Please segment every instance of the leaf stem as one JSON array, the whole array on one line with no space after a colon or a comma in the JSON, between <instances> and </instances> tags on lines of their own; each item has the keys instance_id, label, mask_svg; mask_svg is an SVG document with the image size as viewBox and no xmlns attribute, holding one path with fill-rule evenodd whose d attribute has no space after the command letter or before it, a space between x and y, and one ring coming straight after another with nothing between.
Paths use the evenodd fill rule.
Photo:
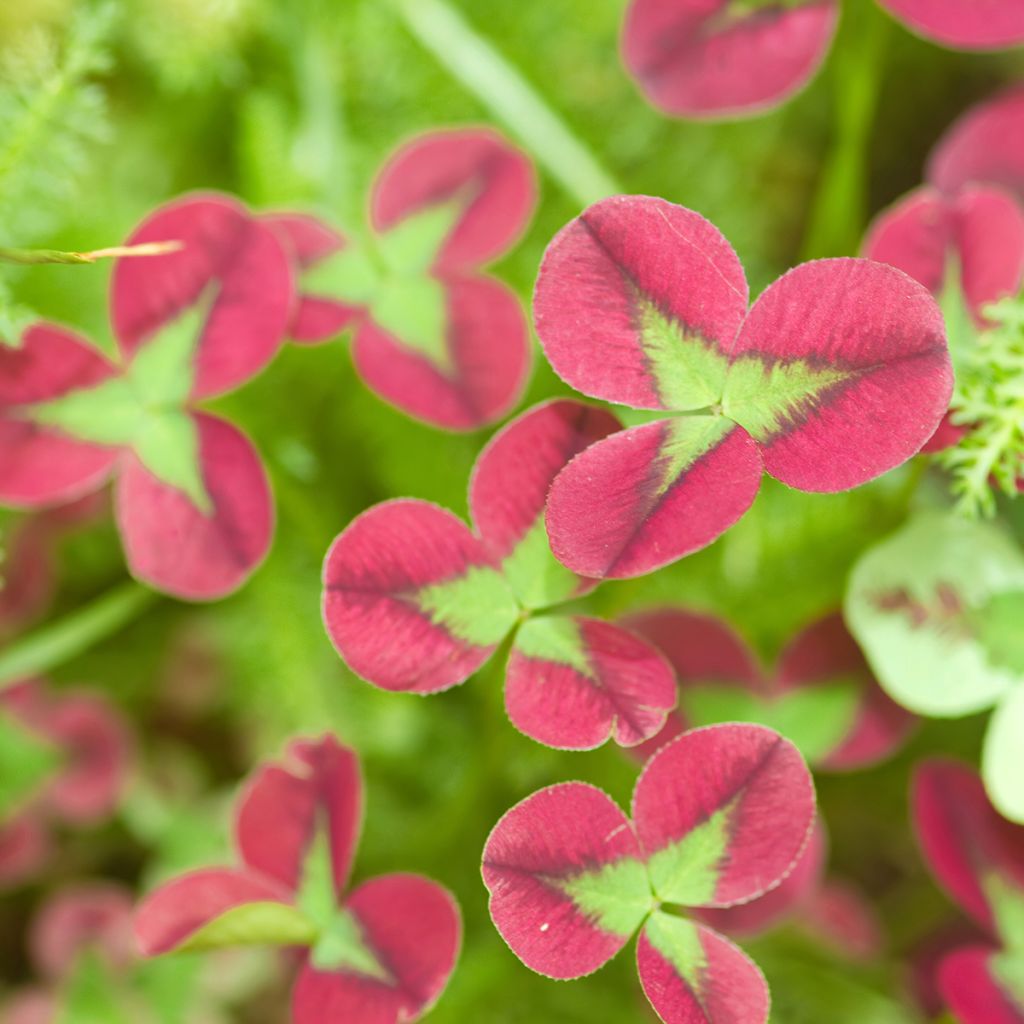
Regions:
<instances>
[{"instance_id":1,"label":"leaf stem","mask_svg":"<svg viewBox=\"0 0 1024 1024\"><path fill-rule=\"evenodd\" d=\"M0 685L47 672L89 649L101 641L116 633L134 619L157 598L156 593L134 582L125 582L59 620L34 631L7 648L0 656Z\"/></svg>"},{"instance_id":2,"label":"leaf stem","mask_svg":"<svg viewBox=\"0 0 1024 1024\"><path fill-rule=\"evenodd\" d=\"M177 239L126 246L115 246L84 252L54 250L48 249L29 249L0 247L0 262L24 265L56 264L67 265L91 264L104 259L129 258L162 255L181 250L185 244Z\"/></svg>"},{"instance_id":3,"label":"leaf stem","mask_svg":"<svg viewBox=\"0 0 1024 1024\"><path fill-rule=\"evenodd\" d=\"M468 24L463 17L444 0L392 0L393 6L413 36L524 144L570 196L584 206L623 191L613 177L518 70Z\"/></svg>"}]
</instances>

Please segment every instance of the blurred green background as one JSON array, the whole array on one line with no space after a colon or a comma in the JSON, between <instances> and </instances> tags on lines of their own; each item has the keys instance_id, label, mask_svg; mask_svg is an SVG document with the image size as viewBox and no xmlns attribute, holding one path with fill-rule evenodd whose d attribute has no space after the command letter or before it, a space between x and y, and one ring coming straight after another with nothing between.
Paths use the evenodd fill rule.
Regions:
<instances>
[{"instance_id":1,"label":"blurred green background","mask_svg":"<svg viewBox=\"0 0 1024 1024\"><path fill-rule=\"evenodd\" d=\"M252 434L271 469L278 505L278 530L270 559L237 596L206 608L157 599L124 629L53 672L57 685L86 684L102 689L129 713L139 735L140 765L121 814L104 828L64 837L58 869L41 882L4 897L0 911L0 987L15 987L30 978L23 933L44 893L71 879L115 878L143 888L167 872L228 857L227 802L240 777L292 735L332 730L361 752L368 784L368 812L355 880L397 869L426 872L456 891L467 930L461 964L429 1022L650 1022L628 951L593 978L569 985L536 978L508 952L488 919L478 860L488 831L507 807L542 785L574 777L600 784L626 803L637 768L613 746L588 755L551 752L515 733L503 713L500 657L463 687L428 699L379 693L350 675L332 651L319 621L319 565L332 537L367 505L399 494L431 499L465 515L468 471L487 435L447 436L411 421L370 394L354 374L344 339L318 348L288 347L260 378L217 405ZM416 130L465 123L494 123L523 144L516 127L496 117L488 69L473 86L458 80L463 58L428 0L128 0L103 5L60 0L17 0L0 6L0 244L83 250L118 243L152 207L190 188L228 189L259 209L290 207L318 211L344 230L360 230L369 182L388 151ZM715 125L668 121L646 105L619 65L616 42L626 0L443 0L520 74L621 191L663 196L703 213L722 229L745 261L754 294L801 258L855 253L869 216L917 183L929 147L959 111L1024 72L1024 56L954 54L916 39L865 0L847 0L840 32L823 71L799 97L767 117ZM980 722L928 723L897 761L858 776L818 778L821 804L831 829L833 868L868 891L886 926L889 954L879 962L852 967L787 932L749 945L773 981L776 1024L915 1021L904 983L906 953L950 911L923 871L905 820L908 767L926 750L977 756ZM911 465L849 495L814 497L767 481L751 513L712 547L648 578L603 586L584 605L603 615L672 601L722 612L770 659L799 626L838 605L850 564L867 543L893 529L921 489L922 467ZM1 271L13 301L112 345L105 306L109 266ZM540 169L541 207L524 241L494 269L528 300L543 247L593 188L573 166L546 167L544 147L531 140ZM62 540L55 621L125 580L113 527L106 521ZM284 987L250 992L233 1020L283 1021ZM538 355L528 402L565 391ZM423 46L424 22L443 45Z\"/></svg>"}]
</instances>

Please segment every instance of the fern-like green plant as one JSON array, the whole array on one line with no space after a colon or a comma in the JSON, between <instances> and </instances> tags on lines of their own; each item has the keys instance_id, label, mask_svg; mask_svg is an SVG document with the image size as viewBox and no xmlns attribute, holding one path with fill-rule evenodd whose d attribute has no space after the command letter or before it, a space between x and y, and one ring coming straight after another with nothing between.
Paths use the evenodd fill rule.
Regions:
<instances>
[{"instance_id":1,"label":"fern-like green plant","mask_svg":"<svg viewBox=\"0 0 1024 1024\"><path fill-rule=\"evenodd\" d=\"M985 312L992 326L980 334L972 350L963 356L952 406L954 423L970 428L958 444L940 455L941 463L952 473L952 487L959 511L970 517L992 516L996 509L996 491L1015 497L1019 492L1017 483L1024 475L1024 296L1005 299L988 307Z\"/></svg>"},{"instance_id":2,"label":"fern-like green plant","mask_svg":"<svg viewBox=\"0 0 1024 1024\"><path fill-rule=\"evenodd\" d=\"M108 123L104 94L95 79L109 67L107 44L116 11L112 0L97 4L85 3L78 5L61 43L47 37L42 44L31 48L31 58L18 52L15 41L4 55L5 88L0 89L0 223L3 233L0 245L17 246L50 230L61 215L63 206L75 197L78 184L96 143L108 137ZM0 343L16 343L25 325L38 317L34 312L13 299L9 279L0 278Z\"/></svg>"}]
</instances>

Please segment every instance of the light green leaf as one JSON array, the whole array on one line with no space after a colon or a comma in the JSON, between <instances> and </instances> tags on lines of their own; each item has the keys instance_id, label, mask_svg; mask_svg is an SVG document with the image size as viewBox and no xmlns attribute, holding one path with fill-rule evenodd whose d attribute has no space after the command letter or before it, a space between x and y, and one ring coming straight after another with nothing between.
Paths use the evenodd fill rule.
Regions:
<instances>
[{"instance_id":1,"label":"light green leaf","mask_svg":"<svg viewBox=\"0 0 1024 1024\"><path fill-rule=\"evenodd\" d=\"M486 566L472 566L463 576L425 587L415 593L413 600L430 618L432 623L446 630L456 638L471 645L485 647L499 644L511 629L519 617L520 609L501 574Z\"/></svg>"},{"instance_id":2,"label":"light green leaf","mask_svg":"<svg viewBox=\"0 0 1024 1024\"><path fill-rule=\"evenodd\" d=\"M586 678L593 678L593 672L578 624L569 616L543 616L528 619L520 628L516 636L514 648L527 658L553 662L567 666Z\"/></svg>"},{"instance_id":3,"label":"light green leaf","mask_svg":"<svg viewBox=\"0 0 1024 1024\"><path fill-rule=\"evenodd\" d=\"M666 408L681 411L703 409L720 402L728 368L728 360L703 338L686 330L682 324L665 316L660 309L643 294L634 288L631 298L638 315L640 339L644 354L650 366L658 396Z\"/></svg>"},{"instance_id":4,"label":"light green leaf","mask_svg":"<svg viewBox=\"0 0 1024 1024\"><path fill-rule=\"evenodd\" d=\"M71 392L59 398L25 407L20 412L24 418L41 425L56 429L74 438L100 445L118 446L130 444L138 432L143 416L143 411L137 396L130 383L122 378L113 378L95 387Z\"/></svg>"},{"instance_id":5,"label":"light green leaf","mask_svg":"<svg viewBox=\"0 0 1024 1024\"><path fill-rule=\"evenodd\" d=\"M392 275L402 277L425 275L435 263L441 248L470 204L475 200L477 188L467 187L447 201L428 206L404 218L377 238L377 250L383 264Z\"/></svg>"},{"instance_id":6,"label":"light green leaf","mask_svg":"<svg viewBox=\"0 0 1024 1024\"><path fill-rule=\"evenodd\" d=\"M192 416L183 411L166 411L145 416L134 439L133 448L141 463L162 482L183 492L204 515L212 515L214 508L202 477L198 428Z\"/></svg>"},{"instance_id":7,"label":"light green leaf","mask_svg":"<svg viewBox=\"0 0 1024 1024\"><path fill-rule=\"evenodd\" d=\"M348 305L359 306L370 306L380 287L383 275L365 248L351 244L316 264L302 275L302 290L306 293L330 298Z\"/></svg>"},{"instance_id":8,"label":"light green leaf","mask_svg":"<svg viewBox=\"0 0 1024 1024\"><path fill-rule=\"evenodd\" d=\"M833 680L819 685L798 688L767 699L743 688L716 684L687 687L681 691L680 700L686 719L696 726L738 721L764 725L778 732L795 744L806 759L813 762L833 751L848 733L856 718L861 688L856 680Z\"/></svg>"},{"instance_id":9,"label":"light green leaf","mask_svg":"<svg viewBox=\"0 0 1024 1024\"><path fill-rule=\"evenodd\" d=\"M1024 676L1024 591L996 594L979 608L968 612L968 618L988 656L989 661L994 665L1005 667Z\"/></svg>"},{"instance_id":10,"label":"light green leaf","mask_svg":"<svg viewBox=\"0 0 1024 1024\"><path fill-rule=\"evenodd\" d=\"M287 904L269 901L260 901L234 907L212 920L192 934L178 947L178 951L197 951L233 947L258 946L310 946L317 940L318 926L298 908Z\"/></svg>"},{"instance_id":11,"label":"light green leaf","mask_svg":"<svg viewBox=\"0 0 1024 1024\"><path fill-rule=\"evenodd\" d=\"M978 341L978 332L966 300L963 286L960 262L952 246L947 260L942 291L937 298L945 321L950 355L957 374L963 368L964 360L974 349Z\"/></svg>"},{"instance_id":12,"label":"light green leaf","mask_svg":"<svg viewBox=\"0 0 1024 1024\"><path fill-rule=\"evenodd\" d=\"M824 366L816 367L804 360L766 363L759 355L740 356L731 364L725 381L722 403L724 413L745 429L757 440L764 443L802 423L821 405L830 390L853 376L851 371Z\"/></svg>"},{"instance_id":13,"label":"light green leaf","mask_svg":"<svg viewBox=\"0 0 1024 1024\"><path fill-rule=\"evenodd\" d=\"M186 308L177 318L162 326L141 345L129 364L126 375L142 407L148 411L180 408L189 398L195 378L194 358L217 293L209 288L194 304Z\"/></svg>"},{"instance_id":14,"label":"light green leaf","mask_svg":"<svg viewBox=\"0 0 1024 1024\"><path fill-rule=\"evenodd\" d=\"M1011 998L1017 1009L1024 1013L1024 951L1019 948L1014 950L994 953L988 961L994 978L1002 990Z\"/></svg>"},{"instance_id":15,"label":"light green leaf","mask_svg":"<svg viewBox=\"0 0 1024 1024\"><path fill-rule=\"evenodd\" d=\"M1024 591L1024 555L995 525L930 513L919 518L864 554L851 574L845 602L845 620L867 656L881 685L895 700L911 710L926 715L955 717L986 709L1024 677L1003 663L1000 655L989 652L977 627L975 612L988 606L997 595Z\"/></svg>"},{"instance_id":16,"label":"light green leaf","mask_svg":"<svg viewBox=\"0 0 1024 1024\"><path fill-rule=\"evenodd\" d=\"M716 811L679 840L653 854L647 862L652 886L659 899L666 902L690 906L702 906L712 901L728 851L731 817L737 800Z\"/></svg>"},{"instance_id":17,"label":"light green leaf","mask_svg":"<svg viewBox=\"0 0 1024 1024\"><path fill-rule=\"evenodd\" d=\"M696 992L700 991L702 976L707 965L707 960L700 939L698 928L692 921L662 912L655 912L645 926L645 934L653 947L675 970L691 989Z\"/></svg>"},{"instance_id":18,"label":"light green leaf","mask_svg":"<svg viewBox=\"0 0 1024 1024\"><path fill-rule=\"evenodd\" d=\"M350 971L388 983L394 983L394 978L368 944L358 921L350 911L340 909L333 914L313 948L311 956L312 962L317 969L325 971Z\"/></svg>"},{"instance_id":19,"label":"light green leaf","mask_svg":"<svg viewBox=\"0 0 1024 1024\"><path fill-rule=\"evenodd\" d=\"M61 994L60 1005L57 1016L57 1024L133 1024L116 985L99 956L91 950L80 956L72 974Z\"/></svg>"},{"instance_id":20,"label":"light green leaf","mask_svg":"<svg viewBox=\"0 0 1024 1024\"><path fill-rule=\"evenodd\" d=\"M1003 946L1024 958L1024 890L1020 886L1009 881L1000 874L994 873L983 879L983 886L988 905L992 908L996 923L996 930Z\"/></svg>"},{"instance_id":21,"label":"light green leaf","mask_svg":"<svg viewBox=\"0 0 1024 1024\"><path fill-rule=\"evenodd\" d=\"M593 869L566 879L545 879L547 883L569 896L580 911L602 930L620 936L631 936L656 905L645 864L629 857Z\"/></svg>"},{"instance_id":22,"label":"light green leaf","mask_svg":"<svg viewBox=\"0 0 1024 1024\"><path fill-rule=\"evenodd\" d=\"M328 928L338 913L338 902L334 880L329 834L326 820L318 820L313 837L308 846L302 868L302 873L296 902L307 918L315 923L320 931Z\"/></svg>"},{"instance_id":23,"label":"light green leaf","mask_svg":"<svg viewBox=\"0 0 1024 1024\"><path fill-rule=\"evenodd\" d=\"M52 774L62 761L62 753L58 748L29 730L9 714L0 712L0 823L7 819Z\"/></svg>"},{"instance_id":24,"label":"light green leaf","mask_svg":"<svg viewBox=\"0 0 1024 1024\"><path fill-rule=\"evenodd\" d=\"M510 587L524 608L537 609L561 603L574 595L580 586L580 578L560 563L551 551L542 514L515 548L502 562L502 570Z\"/></svg>"},{"instance_id":25,"label":"light green leaf","mask_svg":"<svg viewBox=\"0 0 1024 1024\"><path fill-rule=\"evenodd\" d=\"M1024 680L1016 684L998 703L987 730L982 758L982 775L988 795L996 809L1004 816L1013 821L1024 823Z\"/></svg>"},{"instance_id":26,"label":"light green leaf","mask_svg":"<svg viewBox=\"0 0 1024 1024\"><path fill-rule=\"evenodd\" d=\"M736 426L722 416L693 415L677 417L668 421L668 431L660 449L656 464L661 479L654 496L661 497L673 486L681 474L685 473L697 460L717 446Z\"/></svg>"},{"instance_id":27,"label":"light green leaf","mask_svg":"<svg viewBox=\"0 0 1024 1024\"><path fill-rule=\"evenodd\" d=\"M373 320L406 348L425 357L442 373L453 377L455 368L448 340L449 321L446 290L436 279L423 277L390 277L383 280L374 297L371 313Z\"/></svg>"}]
</instances>

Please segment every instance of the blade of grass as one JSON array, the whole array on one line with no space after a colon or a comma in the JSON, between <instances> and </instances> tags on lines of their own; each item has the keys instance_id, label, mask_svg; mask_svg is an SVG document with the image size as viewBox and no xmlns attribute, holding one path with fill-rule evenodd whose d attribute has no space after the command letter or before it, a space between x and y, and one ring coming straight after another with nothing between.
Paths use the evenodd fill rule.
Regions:
<instances>
[{"instance_id":1,"label":"blade of grass","mask_svg":"<svg viewBox=\"0 0 1024 1024\"><path fill-rule=\"evenodd\" d=\"M570 196L584 206L623 191L611 175L544 99L502 55L470 26L458 12L443 0L391 0L394 7L411 33L442 65L489 109L525 146Z\"/></svg>"},{"instance_id":2,"label":"blade of grass","mask_svg":"<svg viewBox=\"0 0 1024 1024\"><path fill-rule=\"evenodd\" d=\"M890 20L871 4L846 4L844 8L842 29L834 51L831 81L834 104L834 140L825 161L813 201L801 255L802 260L857 253L866 222L868 147L883 80L882 67Z\"/></svg>"},{"instance_id":3,"label":"blade of grass","mask_svg":"<svg viewBox=\"0 0 1024 1024\"><path fill-rule=\"evenodd\" d=\"M141 614L144 609L157 599L156 593L134 582L128 582L112 589L74 612L23 637L0 654L0 685L47 672L87 650L116 633Z\"/></svg>"}]
</instances>

